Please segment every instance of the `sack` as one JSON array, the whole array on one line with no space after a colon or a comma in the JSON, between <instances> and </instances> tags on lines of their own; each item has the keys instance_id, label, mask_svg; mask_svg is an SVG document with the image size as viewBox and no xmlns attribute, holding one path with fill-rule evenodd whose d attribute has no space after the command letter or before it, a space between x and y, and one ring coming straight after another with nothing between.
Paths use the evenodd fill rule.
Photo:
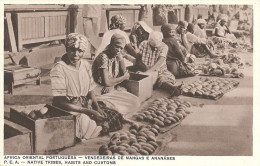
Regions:
<instances>
[{"instance_id":1,"label":"sack","mask_svg":"<svg viewBox=\"0 0 260 166\"><path fill-rule=\"evenodd\" d=\"M117 111L113 109L109 108L104 105L100 105L100 107L106 114L107 119L100 125L103 127L102 133L104 134L108 134L110 132L116 131L122 129L123 127L124 118L123 118L122 114L121 114Z\"/></svg>"}]
</instances>

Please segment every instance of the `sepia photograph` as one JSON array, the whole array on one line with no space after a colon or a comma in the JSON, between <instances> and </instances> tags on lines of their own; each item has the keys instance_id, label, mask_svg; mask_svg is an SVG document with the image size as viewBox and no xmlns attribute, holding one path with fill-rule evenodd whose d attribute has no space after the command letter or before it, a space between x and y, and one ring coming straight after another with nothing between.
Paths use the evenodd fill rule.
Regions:
<instances>
[{"instance_id":1,"label":"sepia photograph","mask_svg":"<svg viewBox=\"0 0 260 166\"><path fill-rule=\"evenodd\" d=\"M174 160L180 156L239 156L250 157L254 156L254 138L253 121L254 117L253 100L254 93L253 84L253 55L257 46L254 42L254 13L255 7L253 3L213 4L161 4L157 3L149 4L88 4L81 1L81 4L3 4L3 39L3 95L3 155L65 156L90 155L126 156L130 160L139 160L146 156L153 156L153 160ZM112 160L104 164L113 164ZM61 164L61 163L46 163L44 164Z\"/></svg>"}]
</instances>

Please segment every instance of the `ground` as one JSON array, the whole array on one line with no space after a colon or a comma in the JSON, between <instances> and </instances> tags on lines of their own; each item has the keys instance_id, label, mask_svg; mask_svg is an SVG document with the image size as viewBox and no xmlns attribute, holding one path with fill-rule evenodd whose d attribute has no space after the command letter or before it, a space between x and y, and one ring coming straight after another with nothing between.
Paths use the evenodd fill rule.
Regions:
<instances>
[{"instance_id":1,"label":"ground","mask_svg":"<svg viewBox=\"0 0 260 166\"><path fill-rule=\"evenodd\" d=\"M156 155L181 155L210 156L251 156L253 152L253 78L253 66L247 66L244 70L245 78L236 78L240 83L238 87L224 95L223 97L218 100L213 100L193 98L184 96L179 97L183 100L190 101L192 104L191 113L183 120L181 124L167 132L158 136L159 149L156 151ZM32 84L23 85L15 88L13 95L7 94L4 95L4 114L8 119L9 115L10 107L17 105L22 105L41 104L46 103L51 104L52 100L51 88L51 84L49 76L49 71L53 64L50 65L42 66L42 84L39 86ZM68 155L90 155L98 154L98 148L103 144L107 144L110 136L105 136L83 142L79 142L75 146L67 148L57 152L57 154ZM168 96L166 92L155 90L152 97L143 103L139 111L139 112L145 109L156 98ZM238 54L250 64L253 64L253 57L252 52L239 52ZM180 84L182 80L186 83L199 79L199 76L176 80ZM126 125L123 130L127 129L130 125ZM130 115L130 119L134 120Z\"/></svg>"}]
</instances>

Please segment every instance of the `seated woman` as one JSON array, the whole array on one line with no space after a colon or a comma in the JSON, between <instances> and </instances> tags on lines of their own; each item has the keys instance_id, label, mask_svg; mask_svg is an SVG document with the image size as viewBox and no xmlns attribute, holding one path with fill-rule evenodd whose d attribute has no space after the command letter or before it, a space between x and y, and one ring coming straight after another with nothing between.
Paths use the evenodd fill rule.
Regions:
<instances>
[{"instance_id":1,"label":"seated woman","mask_svg":"<svg viewBox=\"0 0 260 166\"><path fill-rule=\"evenodd\" d=\"M148 40L149 36L149 34L153 31L144 21L140 21L136 23L135 24L132 29L131 32L130 37L130 41L136 51L138 52L140 43L145 40Z\"/></svg>"},{"instance_id":2,"label":"seated woman","mask_svg":"<svg viewBox=\"0 0 260 166\"><path fill-rule=\"evenodd\" d=\"M87 38L83 35L72 33L67 36L65 45L67 53L62 57L62 61L55 64L50 73L51 81L52 85L53 101L53 105L71 112L72 114L76 115L76 137L80 139L87 139L97 137L100 133L102 129L101 125L105 118L105 114L99 107L97 100L93 91L95 87L95 84L93 79L90 65L87 61L82 59L83 54L87 49ZM92 104L89 103L92 99Z\"/></svg>"},{"instance_id":3,"label":"seated woman","mask_svg":"<svg viewBox=\"0 0 260 166\"><path fill-rule=\"evenodd\" d=\"M96 55L97 57L110 43L111 37L116 33L121 35L125 38L126 44L124 50L125 48L126 53L124 53L124 57L129 60L128 62L126 59L127 66L132 64L131 58L131 57L128 56L132 55L130 56L136 57L136 52L134 48L132 46L130 42L130 40L128 36L124 30L126 23L126 18L125 18L121 15L116 15L111 18L110 30L104 33L101 44L97 50ZM128 55L129 53L130 55ZM129 62L130 60L131 62Z\"/></svg>"},{"instance_id":4,"label":"seated woman","mask_svg":"<svg viewBox=\"0 0 260 166\"><path fill-rule=\"evenodd\" d=\"M194 28L195 28L194 24L190 23L189 23L187 28L187 32L186 37L187 35L187 40L189 41L190 49L191 47L190 53L198 57L202 57L206 55L208 55L212 58L217 57L217 55L212 52L210 48L211 47L213 47L213 43L205 38L204 39L203 35L198 35L202 37L199 37L194 34Z\"/></svg>"},{"instance_id":5,"label":"seated woman","mask_svg":"<svg viewBox=\"0 0 260 166\"><path fill-rule=\"evenodd\" d=\"M188 23L185 21L179 21L177 28L176 26L176 31L175 36L174 36L176 40L177 40L180 47L184 55L187 55L189 48L190 50L186 34L186 31Z\"/></svg>"},{"instance_id":6,"label":"seated woman","mask_svg":"<svg viewBox=\"0 0 260 166\"><path fill-rule=\"evenodd\" d=\"M92 65L93 77L96 83L97 83L103 87L102 92L103 93L102 97L104 104L111 108L115 109L123 115L135 112L140 105L138 97L130 93L125 90L116 89L118 84L122 83L124 80L128 80L130 76L126 69L122 55L122 51L125 46L125 38L119 34L114 34L111 38L110 44L106 48L106 49L97 56Z\"/></svg>"},{"instance_id":7,"label":"seated woman","mask_svg":"<svg viewBox=\"0 0 260 166\"><path fill-rule=\"evenodd\" d=\"M219 17L219 20L215 27L215 33L214 31L215 36L213 36L212 41L220 48L225 47L229 45L233 46L233 43L237 43L236 37L232 34L231 33L227 25L226 25L228 18L229 17L225 14L221 14Z\"/></svg>"},{"instance_id":8,"label":"seated woman","mask_svg":"<svg viewBox=\"0 0 260 166\"><path fill-rule=\"evenodd\" d=\"M200 38L207 39L207 36L205 28L206 24L206 21L203 19L198 19L197 22L197 28L194 27L196 26L195 24L193 29L194 31L194 35L195 35Z\"/></svg>"},{"instance_id":9,"label":"seated woman","mask_svg":"<svg viewBox=\"0 0 260 166\"><path fill-rule=\"evenodd\" d=\"M166 57L168 52L168 48L167 45L162 42L163 37L162 33L157 31L153 31L150 35L148 41L144 41L140 44L139 49L140 50L138 54L140 55L141 59L138 60L136 64L139 71L143 72L143 74L151 75L154 79L153 82L157 87L162 88L170 92L171 96L177 96L181 95L182 91L182 84L179 86L175 86L176 81L175 77L172 73L167 70L166 61ZM155 80L154 75L155 74L159 75L158 76Z\"/></svg>"},{"instance_id":10,"label":"seated woman","mask_svg":"<svg viewBox=\"0 0 260 166\"><path fill-rule=\"evenodd\" d=\"M227 21L227 16L223 15L221 15L220 18L219 22L216 24L215 31L215 36L220 37L226 37L227 34L231 34L230 30L229 29L226 24L228 20Z\"/></svg>"},{"instance_id":11,"label":"seated woman","mask_svg":"<svg viewBox=\"0 0 260 166\"><path fill-rule=\"evenodd\" d=\"M194 76L195 74L192 68L185 63L185 56L182 52L177 41L174 37L175 31L175 27L174 29L173 25L167 24L163 25L162 24L161 30L163 34L163 38L164 37L162 41L168 46L168 51L166 59L166 62L168 70L177 78L185 77Z\"/></svg>"}]
</instances>

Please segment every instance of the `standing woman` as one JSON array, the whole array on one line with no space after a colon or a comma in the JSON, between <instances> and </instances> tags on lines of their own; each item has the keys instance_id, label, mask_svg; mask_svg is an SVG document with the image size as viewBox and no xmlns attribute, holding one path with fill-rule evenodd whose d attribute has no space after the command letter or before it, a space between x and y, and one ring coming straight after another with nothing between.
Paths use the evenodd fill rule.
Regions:
<instances>
[{"instance_id":1,"label":"standing woman","mask_svg":"<svg viewBox=\"0 0 260 166\"><path fill-rule=\"evenodd\" d=\"M97 56L93 63L92 69L94 81L103 87L102 92L102 100L104 104L111 108L115 109L123 115L135 112L139 108L140 104L138 97L132 94L121 88L118 88L119 84L126 80L128 80L130 76L125 66L122 54L122 50L124 49L126 43L124 37L119 34L114 34L111 38L110 44L106 48L106 49Z\"/></svg>"},{"instance_id":2,"label":"standing woman","mask_svg":"<svg viewBox=\"0 0 260 166\"><path fill-rule=\"evenodd\" d=\"M75 33L72 33L67 36L65 45L66 47L66 54L62 56L62 61L55 64L50 73L51 81L52 85L53 101L53 105L63 109L70 112L76 116L76 137L80 139L87 139L97 137L100 133L102 129L101 124L105 120L105 116L104 112L100 109L93 91L95 86L90 65L86 60L82 59L83 54L87 50L88 44L87 38L83 35Z\"/></svg>"},{"instance_id":3,"label":"standing woman","mask_svg":"<svg viewBox=\"0 0 260 166\"><path fill-rule=\"evenodd\" d=\"M189 68L185 62L185 56L181 50L177 41L174 37L175 31L175 27L174 29L173 25L167 24L163 25L162 24L161 30L163 34L163 38L164 37L162 41L168 46L168 51L166 59L166 62L168 70L177 78L185 77L194 76L195 74L192 69L193 68Z\"/></svg>"}]
</instances>

